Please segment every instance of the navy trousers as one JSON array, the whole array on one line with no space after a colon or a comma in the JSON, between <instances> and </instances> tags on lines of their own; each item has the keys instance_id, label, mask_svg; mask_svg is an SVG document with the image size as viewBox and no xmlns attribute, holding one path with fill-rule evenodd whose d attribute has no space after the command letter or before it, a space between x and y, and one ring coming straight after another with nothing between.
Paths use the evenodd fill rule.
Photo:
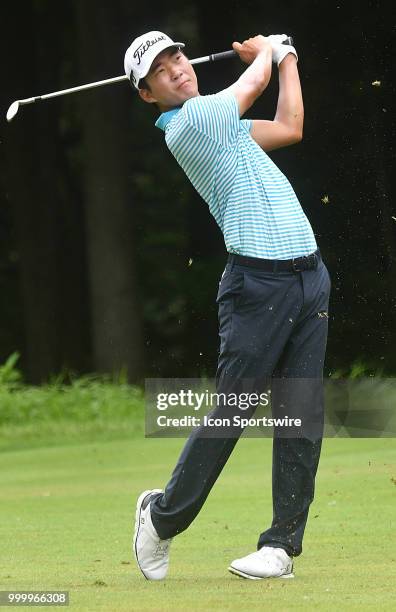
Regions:
<instances>
[{"instance_id":1,"label":"navy trousers","mask_svg":"<svg viewBox=\"0 0 396 612\"><path fill-rule=\"evenodd\" d=\"M314 496L315 479L321 450L323 426L323 371L328 329L328 308L331 283L329 273L318 251L317 268L300 271L267 271L230 260L227 264L219 285L217 300L219 312L220 351L216 376L216 390L220 393L260 392L268 387L268 380L290 379L291 387L296 387L298 393L289 395L296 402L300 396L303 420L316 425L304 429L302 435L291 437L274 435L272 477L273 517L271 526L259 536L257 547L270 546L283 548L291 556L298 556L302 550L302 542L310 505ZM152 521L161 539L171 538L186 529L197 515L228 459L241 433L241 428L232 427L217 437L213 429L202 426L191 432L164 493L156 495L151 504ZM230 415L237 409L220 403L211 414L215 417ZM307 393L298 392L298 379L317 382ZM276 406L276 397L272 396L272 403ZM249 416L255 409L249 409Z\"/></svg>"}]
</instances>

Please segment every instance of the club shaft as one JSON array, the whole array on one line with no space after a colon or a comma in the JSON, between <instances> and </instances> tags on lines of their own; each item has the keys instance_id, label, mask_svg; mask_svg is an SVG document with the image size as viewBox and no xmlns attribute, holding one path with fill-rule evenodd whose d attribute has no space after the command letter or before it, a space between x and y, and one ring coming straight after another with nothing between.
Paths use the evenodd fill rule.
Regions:
<instances>
[{"instance_id":1,"label":"club shaft","mask_svg":"<svg viewBox=\"0 0 396 612\"><path fill-rule=\"evenodd\" d=\"M20 104L29 104L37 101L44 100L81 91L87 90L123 81L129 81L127 75L120 75L120 76L94 82L87 84L66 89L42 95L20 100ZM214 61L233 57L237 55L234 50L224 52L190 60L191 65ZM223 56L220 59L219 56Z\"/></svg>"},{"instance_id":2,"label":"club shaft","mask_svg":"<svg viewBox=\"0 0 396 612\"><path fill-rule=\"evenodd\" d=\"M19 101L20 105L33 103L37 101L44 100L76 92L90 89L123 81L128 80L128 77L125 75L121 75L121 76L103 80L79 86L58 91L43 95L25 99Z\"/></svg>"},{"instance_id":3,"label":"club shaft","mask_svg":"<svg viewBox=\"0 0 396 612\"><path fill-rule=\"evenodd\" d=\"M123 81L128 80L128 77L125 75L120 75L120 76L91 83L80 86L67 89L61 91L48 94L40 97L43 99L45 99L76 92L77 91L81 91L106 85Z\"/></svg>"}]
</instances>

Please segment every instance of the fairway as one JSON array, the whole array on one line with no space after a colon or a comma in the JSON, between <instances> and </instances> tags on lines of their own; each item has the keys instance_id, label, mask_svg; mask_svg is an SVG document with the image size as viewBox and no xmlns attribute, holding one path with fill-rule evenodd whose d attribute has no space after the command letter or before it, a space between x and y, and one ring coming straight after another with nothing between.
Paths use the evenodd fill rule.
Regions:
<instances>
[{"instance_id":1,"label":"fairway","mask_svg":"<svg viewBox=\"0 0 396 612\"><path fill-rule=\"evenodd\" d=\"M150 440L138 438L9 451L0 454L1 492L0 522L1 536L0 585L2 590L69 590L70 608L76 610L288 610L292 609L347 610L370 609L393 610L396 592L395 512L396 504L396 442L392 439L347 439L325 440L317 480L316 499L312 505L302 555L295 560L295 580L244 581L226 572L229 562L254 550L258 534L267 527L271 516L270 476L271 441L267 439L245 439L241 440L198 518L188 531L177 537L172 544L170 571L166 582L148 583L139 573L132 558L131 543L136 496L144 489L164 485L174 464L183 440Z\"/></svg>"}]
</instances>

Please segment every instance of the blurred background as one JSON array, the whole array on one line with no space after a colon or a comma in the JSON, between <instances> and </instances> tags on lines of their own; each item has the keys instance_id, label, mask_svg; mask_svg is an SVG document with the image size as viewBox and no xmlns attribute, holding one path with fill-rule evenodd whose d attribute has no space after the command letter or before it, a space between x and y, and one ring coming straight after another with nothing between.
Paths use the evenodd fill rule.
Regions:
<instances>
[{"instance_id":1,"label":"blurred background","mask_svg":"<svg viewBox=\"0 0 396 612\"><path fill-rule=\"evenodd\" d=\"M332 279L326 375L360 361L369 369L396 374L396 211L394 182L394 98L393 62L395 42L394 8L391 2L313 1L265 3L254 0L152 2L73 0L22 0L2 8L0 120L1 188L0 227L0 361L17 351L26 380L37 384L60 372L77 373L126 371L129 381L139 383L146 377L194 377L214 375L218 352L216 293L226 259L222 236L208 210L167 149L161 131L154 127L157 111L140 100L127 82L23 107L10 125L4 117L12 101L123 74L124 52L135 36L155 28L185 43L190 58L231 49L231 42L257 34L286 33L294 37L305 106L305 129L302 143L269 154L289 179L311 223ZM232 83L245 68L237 59L196 67L201 94L215 93ZM247 116L274 119L279 85L275 68L269 87Z\"/></svg>"}]
</instances>

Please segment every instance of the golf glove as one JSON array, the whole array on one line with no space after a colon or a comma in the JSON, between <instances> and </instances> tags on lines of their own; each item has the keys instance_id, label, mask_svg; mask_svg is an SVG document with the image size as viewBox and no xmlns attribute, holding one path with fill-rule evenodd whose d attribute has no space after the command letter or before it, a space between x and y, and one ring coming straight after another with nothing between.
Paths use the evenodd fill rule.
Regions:
<instances>
[{"instance_id":1,"label":"golf glove","mask_svg":"<svg viewBox=\"0 0 396 612\"><path fill-rule=\"evenodd\" d=\"M288 37L285 33L280 35L271 35L267 37L271 45L272 49L272 56L273 62L279 66L284 58L289 53L293 53L298 61L297 53L294 46L282 44L284 40Z\"/></svg>"}]
</instances>

